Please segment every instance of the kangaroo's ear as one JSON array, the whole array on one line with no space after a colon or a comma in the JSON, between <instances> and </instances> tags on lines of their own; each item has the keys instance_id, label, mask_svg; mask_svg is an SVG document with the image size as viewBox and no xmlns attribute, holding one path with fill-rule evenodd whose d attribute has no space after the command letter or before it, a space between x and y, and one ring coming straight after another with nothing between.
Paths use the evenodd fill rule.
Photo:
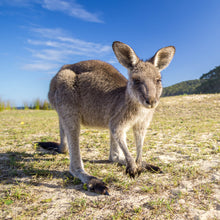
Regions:
<instances>
[{"instance_id":1,"label":"kangaroo's ear","mask_svg":"<svg viewBox=\"0 0 220 220\"><path fill-rule=\"evenodd\" d=\"M165 47L157 51L155 55L148 61L152 63L153 63L155 67L156 67L161 71L167 67L173 58L173 57L175 53L175 47L173 46L168 46L170 47Z\"/></svg>"},{"instance_id":2,"label":"kangaroo's ear","mask_svg":"<svg viewBox=\"0 0 220 220\"><path fill-rule=\"evenodd\" d=\"M127 45L121 42L117 41L115 41L114 43L113 41L112 47L117 58L120 63L125 67L129 69L136 65L139 60L139 59L133 49Z\"/></svg>"}]
</instances>

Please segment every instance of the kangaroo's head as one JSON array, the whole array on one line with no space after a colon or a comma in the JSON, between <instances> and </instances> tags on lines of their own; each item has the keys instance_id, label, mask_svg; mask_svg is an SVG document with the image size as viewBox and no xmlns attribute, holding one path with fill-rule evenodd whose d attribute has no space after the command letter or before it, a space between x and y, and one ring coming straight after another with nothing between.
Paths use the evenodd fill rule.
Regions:
<instances>
[{"instance_id":1,"label":"kangaroo's head","mask_svg":"<svg viewBox=\"0 0 220 220\"><path fill-rule=\"evenodd\" d=\"M127 88L128 93L133 100L133 101L138 102L143 105L147 108L153 108L157 106L160 97L162 92L161 76L160 72L168 66L172 59L175 53L175 47L171 46L163 48L157 51L155 55L150 59L146 61L140 60L132 48L125 44L117 41L113 43L113 49L116 56L118 60L122 65L128 69L129 79L128 83Z\"/></svg>"}]
</instances>

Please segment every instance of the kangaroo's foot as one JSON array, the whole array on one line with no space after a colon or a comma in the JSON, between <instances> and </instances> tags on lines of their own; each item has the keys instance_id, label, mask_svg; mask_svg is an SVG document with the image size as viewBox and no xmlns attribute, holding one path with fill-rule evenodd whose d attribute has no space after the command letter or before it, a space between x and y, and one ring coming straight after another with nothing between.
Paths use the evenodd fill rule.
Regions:
<instances>
[{"instance_id":1,"label":"kangaroo's foot","mask_svg":"<svg viewBox=\"0 0 220 220\"><path fill-rule=\"evenodd\" d=\"M89 190L91 190L98 194L107 195L109 195L108 190L108 188L106 184L101 180L95 177L92 177L88 183L87 185Z\"/></svg>"},{"instance_id":2,"label":"kangaroo's foot","mask_svg":"<svg viewBox=\"0 0 220 220\"><path fill-rule=\"evenodd\" d=\"M126 169L126 175L127 173L130 177L131 178L135 178L136 174L137 175L139 176L141 172L142 169L139 169L136 164L132 162L129 164L126 163L125 157L121 157L118 155L113 155L115 156L110 155L109 160L114 163L117 163L118 165L122 165L122 166L127 164Z\"/></svg>"},{"instance_id":3,"label":"kangaroo's foot","mask_svg":"<svg viewBox=\"0 0 220 220\"><path fill-rule=\"evenodd\" d=\"M98 194L107 195L109 195L108 190L108 188L106 184L101 180L95 177L90 175L83 170L82 169L76 170L70 168L70 174L78 178L84 183L86 184L87 188L89 191L93 191Z\"/></svg>"},{"instance_id":4,"label":"kangaroo's foot","mask_svg":"<svg viewBox=\"0 0 220 220\"><path fill-rule=\"evenodd\" d=\"M142 171L146 171L146 170L151 172L154 173L163 173L163 172L159 167L149 164L144 161L142 161Z\"/></svg>"},{"instance_id":5,"label":"kangaroo's foot","mask_svg":"<svg viewBox=\"0 0 220 220\"><path fill-rule=\"evenodd\" d=\"M58 154L59 153L66 154L68 152L68 148L66 144L60 144L57 149Z\"/></svg>"},{"instance_id":6,"label":"kangaroo's foot","mask_svg":"<svg viewBox=\"0 0 220 220\"><path fill-rule=\"evenodd\" d=\"M131 178L135 178L135 176L139 176L142 171L142 168L140 168L135 164L131 164L133 165L127 165L126 168L126 175L127 173L130 177ZM112 160L113 159L109 159L111 162L116 163L119 165L123 166L127 164L125 158L115 158Z\"/></svg>"},{"instance_id":7,"label":"kangaroo's foot","mask_svg":"<svg viewBox=\"0 0 220 220\"><path fill-rule=\"evenodd\" d=\"M126 170L126 175L127 173L130 177L131 178L135 178L135 177L140 175L138 167L135 162L129 162L131 163L127 163Z\"/></svg>"}]
</instances>

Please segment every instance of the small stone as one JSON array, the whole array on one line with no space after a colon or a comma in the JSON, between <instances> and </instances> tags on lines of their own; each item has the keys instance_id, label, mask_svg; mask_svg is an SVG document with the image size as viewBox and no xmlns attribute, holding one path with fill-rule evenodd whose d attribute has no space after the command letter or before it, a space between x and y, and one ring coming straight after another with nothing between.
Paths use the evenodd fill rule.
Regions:
<instances>
[{"instance_id":1,"label":"small stone","mask_svg":"<svg viewBox=\"0 0 220 220\"><path fill-rule=\"evenodd\" d=\"M179 204L185 204L185 200L184 199L180 199L179 202Z\"/></svg>"},{"instance_id":2,"label":"small stone","mask_svg":"<svg viewBox=\"0 0 220 220\"><path fill-rule=\"evenodd\" d=\"M181 194L181 191L176 189L172 189L174 190L171 190L171 193L175 196L177 196Z\"/></svg>"},{"instance_id":3,"label":"small stone","mask_svg":"<svg viewBox=\"0 0 220 220\"><path fill-rule=\"evenodd\" d=\"M220 175L216 174L213 174L211 180L214 181L220 181Z\"/></svg>"}]
</instances>

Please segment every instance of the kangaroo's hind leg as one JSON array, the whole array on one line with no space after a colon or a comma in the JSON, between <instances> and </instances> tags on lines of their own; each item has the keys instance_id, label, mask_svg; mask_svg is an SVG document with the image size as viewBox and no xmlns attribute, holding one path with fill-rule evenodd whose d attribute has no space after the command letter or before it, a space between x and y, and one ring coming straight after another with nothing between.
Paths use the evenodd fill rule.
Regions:
<instances>
[{"instance_id":1,"label":"kangaroo's hind leg","mask_svg":"<svg viewBox=\"0 0 220 220\"><path fill-rule=\"evenodd\" d=\"M97 178L86 173L84 169L83 163L80 152L79 143L80 123L78 114L73 112L68 114L62 114L58 112L60 119L62 122L62 127L67 138L70 160L70 173L74 176L80 179L82 182L87 184L88 189L95 191L96 193L109 195L108 194L108 188L107 188L105 183Z\"/></svg>"},{"instance_id":2,"label":"kangaroo's hind leg","mask_svg":"<svg viewBox=\"0 0 220 220\"><path fill-rule=\"evenodd\" d=\"M68 146L66 134L65 134L62 123L61 118L59 118L59 122L60 136L60 144L58 148L58 152L61 153L67 153L68 149Z\"/></svg>"}]
</instances>

